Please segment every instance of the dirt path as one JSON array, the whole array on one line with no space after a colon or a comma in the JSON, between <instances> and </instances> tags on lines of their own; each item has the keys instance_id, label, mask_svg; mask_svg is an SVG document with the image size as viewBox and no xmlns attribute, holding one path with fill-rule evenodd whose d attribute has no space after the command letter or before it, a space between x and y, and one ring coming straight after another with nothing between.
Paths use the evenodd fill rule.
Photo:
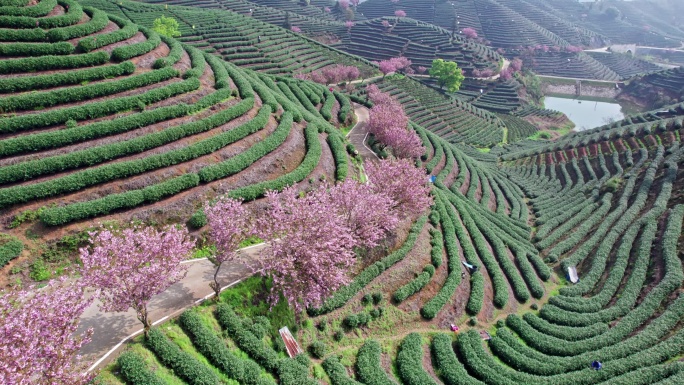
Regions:
<instances>
[{"instance_id":1,"label":"dirt path","mask_svg":"<svg viewBox=\"0 0 684 385\"><path fill-rule=\"evenodd\" d=\"M101 368L117 357L117 353L124 349L126 341L142 332L142 327L133 310L117 313L106 313L99 311L97 299L84 313L81 317L79 332L93 327L94 333L91 342L83 347L80 352L87 361L93 362L91 369ZM183 311L212 295L213 291L209 286L209 282L213 279L214 265L206 259L200 259L183 262L189 266L187 276L181 281L173 285L163 293L153 298L149 307L150 317L153 322L158 323L178 315ZM260 251L264 248L264 243L242 249L243 259L247 264L236 263L223 266L219 275L220 282L226 285L224 289L252 275L254 271L247 265L254 263Z\"/></svg>"},{"instance_id":2,"label":"dirt path","mask_svg":"<svg viewBox=\"0 0 684 385\"><path fill-rule=\"evenodd\" d=\"M379 159L375 153L366 146L365 141L368 134L368 126L367 124L369 116L369 109L361 105L354 103L353 105L355 113L358 119L356 124L347 135L348 140L352 143L363 159Z\"/></svg>"}]
</instances>

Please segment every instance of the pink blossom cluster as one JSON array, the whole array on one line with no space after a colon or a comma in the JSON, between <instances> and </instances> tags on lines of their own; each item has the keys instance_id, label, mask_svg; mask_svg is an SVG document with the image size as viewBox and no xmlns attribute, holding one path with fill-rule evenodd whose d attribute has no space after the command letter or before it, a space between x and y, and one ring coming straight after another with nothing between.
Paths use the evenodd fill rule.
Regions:
<instances>
[{"instance_id":1,"label":"pink blossom cluster","mask_svg":"<svg viewBox=\"0 0 684 385\"><path fill-rule=\"evenodd\" d=\"M402 18L407 16L406 12L402 10L399 10L395 11L394 15L399 18Z\"/></svg>"},{"instance_id":2,"label":"pink blossom cluster","mask_svg":"<svg viewBox=\"0 0 684 385\"><path fill-rule=\"evenodd\" d=\"M291 31L296 33L300 33L302 32L301 28L300 28L296 26L291 26Z\"/></svg>"},{"instance_id":3,"label":"pink blossom cluster","mask_svg":"<svg viewBox=\"0 0 684 385\"><path fill-rule=\"evenodd\" d=\"M391 26L390 22L387 20L383 20L382 23L383 27L388 28Z\"/></svg>"},{"instance_id":4,"label":"pink blossom cluster","mask_svg":"<svg viewBox=\"0 0 684 385\"><path fill-rule=\"evenodd\" d=\"M71 282L64 278L48 283L47 287L39 289L33 288L23 291L0 292L0 363L0 383L9 385L26 384L51 385L83 385L89 383L93 375L82 375L87 368L87 363L81 360L78 354L81 347L90 341L92 329L77 335L80 316L92 302L92 298L85 299L84 292L85 286L79 281Z\"/></svg>"},{"instance_id":5,"label":"pink blossom cluster","mask_svg":"<svg viewBox=\"0 0 684 385\"><path fill-rule=\"evenodd\" d=\"M492 77L494 73L492 69L487 68L482 70L477 69L473 69L472 73L473 77L480 78L487 78Z\"/></svg>"},{"instance_id":6,"label":"pink blossom cluster","mask_svg":"<svg viewBox=\"0 0 684 385\"><path fill-rule=\"evenodd\" d=\"M330 66L323 69L306 74L300 73L295 75L294 77L301 80L310 80L320 84L333 84L352 81L360 77L360 70L354 66L348 66L337 64L339 65Z\"/></svg>"},{"instance_id":7,"label":"pink blossom cluster","mask_svg":"<svg viewBox=\"0 0 684 385\"><path fill-rule=\"evenodd\" d=\"M397 57L386 60L380 61L378 64L380 71L385 75L394 72L409 68L412 64L409 58L403 57Z\"/></svg>"},{"instance_id":8,"label":"pink blossom cluster","mask_svg":"<svg viewBox=\"0 0 684 385\"><path fill-rule=\"evenodd\" d=\"M406 217L413 217L423 214L432 204L432 198L430 195L430 189L425 172L422 168L415 167L412 161L408 159L394 159L392 160L385 160L378 162L365 162L364 168L373 189L382 193L390 197L395 204L394 209L401 213Z\"/></svg>"},{"instance_id":9,"label":"pink blossom cluster","mask_svg":"<svg viewBox=\"0 0 684 385\"><path fill-rule=\"evenodd\" d=\"M340 8L345 10L349 8L350 2L349 4L349 0L339 0L338 3Z\"/></svg>"},{"instance_id":10,"label":"pink blossom cluster","mask_svg":"<svg viewBox=\"0 0 684 385\"><path fill-rule=\"evenodd\" d=\"M523 65L523 63L521 59L517 58L515 59L514 59L510 62L509 67L511 68L516 72L521 70Z\"/></svg>"},{"instance_id":11,"label":"pink blossom cluster","mask_svg":"<svg viewBox=\"0 0 684 385\"><path fill-rule=\"evenodd\" d=\"M271 276L273 284L270 299L272 304L277 303L281 295L298 313L306 307L317 307L336 290L349 282L348 272L355 262L354 248L375 246L387 233L395 228L398 221L397 211L391 209L398 203L368 185L360 184L352 179L335 186L324 184L302 197L294 187L285 188L281 193L271 192L266 194L267 208L257 221L259 236L271 241L262 253L262 274Z\"/></svg>"},{"instance_id":12,"label":"pink blossom cluster","mask_svg":"<svg viewBox=\"0 0 684 385\"><path fill-rule=\"evenodd\" d=\"M391 149L395 157L400 158L419 158L424 152L421 141L417 133L408 127L408 119L401 105L387 94L382 92L374 84L367 87L368 96L374 104L369 113L369 118L368 122L369 132L373 134L376 139Z\"/></svg>"},{"instance_id":13,"label":"pink blossom cluster","mask_svg":"<svg viewBox=\"0 0 684 385\"><path fill-rule=\"evenodd\" d=\"M147 306L152 297L163 292L170 286L185 277L187 269L179 263L188 258L196 242L189 239L187 230L172 225L160 230L149 227L140 228L134 226L120 231L104 228L90 234L90 246L79 249L82 265L81 274L85 284L98 290L98 297L102 303L101 309L106 312L121 312L133 308L147 332L151 326Z\"/></svg>"},{"instance_id":14,"label":"pink blossom cluster","mask_svg":"<svg viewBox=\"0 0 684 385\"><path fill-rule=\"evenodd\" d=\"M475 39L479 36L478 35L475 29L468 27L462 30L463 35L471 39Z\"/></svg>"},{"instance_id":15,"label":"pink blossom cluster","mask_svg":"<svg viewBox=\"0 0 684 385\"><path fill-rule=\"evenodd\" d=\"M355 23L351 21L347 21L345 22L345 26L349 31L355 24Z\"/></svg>"}]
</instances>

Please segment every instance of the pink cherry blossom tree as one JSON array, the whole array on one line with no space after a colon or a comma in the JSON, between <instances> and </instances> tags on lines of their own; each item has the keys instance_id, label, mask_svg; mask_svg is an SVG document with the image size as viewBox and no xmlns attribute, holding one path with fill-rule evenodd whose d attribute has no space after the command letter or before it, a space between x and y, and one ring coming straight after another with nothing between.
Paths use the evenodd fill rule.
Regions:
<instances>
[{"instance_id":1,"label":"pink cherry blossom tree","mask_svg":"<svg viewBox=\"0 0 684 385\"><path fill-rule=\"evenodd\" d=\"M349 1L350 0L339 0L338 3L340 8L344 10L348 9L350 4Z\"/></svg>"},{"instance_id":2,"label":"pink cherry blossom tree","mask_svg":"<svg viewBox=\"0 0 684 385\"><path fill-rule=\"evenodd\" d=\"M93 331L90 329L81 334L76 334L81 314L92 302L92 298L86 299L84 295L84 285L79 281L74 282L63 279L51 281L46 287L40 289L34 288L24 291L0 292L0 384L73 385L84 385L90 382L94 374L83 375L89 365L78 356L79 349L89 342Z\"/></svg>"},{"instance_id":3,"label":"pink cherry blossom tree","mask_svg":"<svg viewBox=\"0 0 684 385\"><path fill-rule=\"evenodd\" d=\"M391 25L389 21L387 20L383 20L381 24L382 24L382 26L388 29Z\"/></svg>"},{"instance_id":4,"label":"pink cherry blossom tree","mask_svg":"<svg viewBox=\"0 0 684 385\"><path fill-rule=\"evenodd\" d=\"M349 282L348 272L355 262L353 248L356 243L352 232L341 216L331 212L328 199L320 199L320 189L299 198L299 192L293 187L289 187L280 192L268 192L266 196L267 210L257 221L260 238L271 241L261 254L262 269L261 274L272 278L272 289L269 300L273 305L279 301L281 295L295 311L296 316L306 307L318 307L322 301L336 290Z\"/></svg>"},{"instance_id":5,"label":"pink cherry blossom tree","mask_svg":"<svg viewBox=\"0 0 684 385\"><path fill-rule=\"evenodd\" d=\"M168 227L160 231L150 227L141 228L133 227L119 231L103 228L99 231L90 233L90 247L80 248L80 258L83 264L81 272L85 285L98 289L98 296L102 303L101 310L108 312L121 312L131 308L135 310L138 318L144 327L145 335L149 332L151 325L147 306L152 297L163 292L170 286L185 277L187 269L179 263L188 257L194 245L194 241L189 240L187 230L182 230L177 227Z\"/></svg>"},{"instance_id":6,"label":"pink cherry blossom tree","mask_svg":"<svg viewBox=\"0 0 684 385\"><path fill-rule=\"evenodd\" d=\"M250 220L251 214L249 210L238 200L222 197L214 205L207 204L204 209L210 231L210 238L216 246L216 254L211 258L216 267L213 278L214 281L209 285L215 291L215 298L218 302L221 289L218 279L218 274L223 263L232 261L236 259L240 243L253 234L253 227Z\"/></svg>"},{"instance_id":7,"label":"pink cherry blossom tree","mask_svg":"<svg viewBox=\"0 0 684 385\"><path fill-rule=\"evenodd\" d=\"M364 167L373 190L379 193L388 195L395 203L394 210L402 217L414 217L420 215L425 212L432 203L432 199L427 177L423 169L416 168L411 160L407 159L392 159L375 162L365 162Z\"/></svg>"},{"instance_id":8,"label":"pink cherry blossom tree","mask_svg":"<svg viewBox=\"0 0 684 385\"><path fill-rule=\"evenodd\" d=\"M462 30L463 35L471 39L475 39L479 36L478 35L475 29L468 27Z\"/></svg>"},{"instance_id":9,"label":"pink cherry blossom tree","mask_svg":"<svg viewBox=\"0 0 684 385\"><path fill-rule=\"evenodd\" d=\"M360 247L370 248L374 247L390 232L395 229L399 221L396 213L392 209L394 203L387 195L377 193L367 184L362 184L350 178L345 181L332 187L325 185L321 187L324 191L318 194L327 196L329 207L334 208L335 212L342 217L347 227L351 229L351 233L356 245Z\"/></svg>"},{"instance_id":10,"label":"pink cherry blossom tree","mask_svg":"<svg viewBox=\"0 0 684 385\"><path fill-rule=\"evenodd\" d=\"M367 87L367 92L374 105L369 112L369 118L368 123L369 131L375 138L386 146L391 148L394 156L400 158L419 158L423 153L422 143L416 132L408 128L408 119L401 105L390 97L388 94L382 92L374 85Z\"/></svg>"},{"instance_id":11,"label":"pink cherry blossom tree","mask_svg":"<svg viewBox=\"0 0 684 385\"><path fill-rule=\"evenodd\" d=\"M346 27L348 32L350 32L351 28L356 24L352 21L346 21L345 23L345 27Z\"/></svg>"},{"instance_id":12,"label":"pink cherry blossom tree","mask_svg":"<svg viewBox=\"0 0 684 385\"><path fill-rule=\"evenodd\" d=\"M395 64L389 60L383 60L378 63L379 69L383 74L383 77L390 73L395 72L396 70Z\"/></svg>"},{"instance_id":13,"label":"pink cherry blossom tree","mask_svg":"<svg viewBox=\"0 0 684 385\"><path fill-rule=\"evenodd\" d=\"M510 80L512 77L512 68L508 67L510 68L505 69L500 72L500 78L503 80Z\"/></svg>"},{"instance_id":14,"label":"pink cherry blossom tree","mask_svg":"<svg viewBox=\"0 0 684 385\"><path fill-rule=\"evenodd\" d=\"M331 13L331 9L329 7L325 7L324 10L324 12L329 13Z\"/></svg>"},{"instance_id":15,"label":"pink cherry blossom tree","mask_svg":"<svg viewBox=\"0 0 684 385\"><path fill-rule=\"evenodd\" d=\"M301 28L300 28L296 26L291 26L291 31L296 33L300 33L302 32Z\"/></svg>"},{"instance_id":16,"label":"pink cherry blossom tree","mask_svg":"<svg viewBox=\"0 0 684 385\"><path fill-rule=\"evenodd\" d=\"M402 18L407 16L406 12L402 10L398 10L393 14L398 18Z\"/></svg>"},{"instance_id":17,"label":"pink cherry blossom tree","mask_svg":"<svg viewBox=\"0 0 684 385\"><path fill-rule=\"evenodd\" d=\"M423 66L419 66L418 68L417 66L417 72L420 74L425 74L427 70L427 68Z\"/></svg>"},{"instance_id":18,"label":"pink cherry blossom tree","mask_svg":"<svg viewBox=\"0 0 684 385\"><path fill-rule=\"evenodd\" d=\"M521 59L517 58L515 59L514 59L510 62L509 67L514 70L513 71L517 72L521 70L523 65L523 61Z\"/></svg>"},{"instance_id":19,"label":"pink cherry blossom tree","mask_svg":"<svg viewBox=\"0 0 684 385\"><path fill-rule=\"evenodd\" d=\"M402 70L410 67L412 63L411 60L403 56L399 56L401 57L397 57L389 59L389 61L393 64L396 71Z\"/></svg>"}]
</instances>

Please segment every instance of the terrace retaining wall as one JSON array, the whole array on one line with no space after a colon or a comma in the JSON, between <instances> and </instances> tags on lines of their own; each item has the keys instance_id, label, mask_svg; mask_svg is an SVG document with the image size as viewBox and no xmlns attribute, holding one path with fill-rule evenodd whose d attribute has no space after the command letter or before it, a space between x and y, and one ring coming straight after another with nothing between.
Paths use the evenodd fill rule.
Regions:
<instances>
[{"instance_id":1,"label":"terrace retaining wall","mask_svg":"<svg viewBox=\"0 0 684 385\"><path fill-rule=\"evenodd\" d=\"M581 96L604 98L615 98L620 93L621 89L615 87L615 83L606 83L606 86L602 86L581 82ZM576 84L555 84L544 82L542 84L542 90L544 94L556 94L577 96L577 88Z\"/></svg>"}]
</instances>

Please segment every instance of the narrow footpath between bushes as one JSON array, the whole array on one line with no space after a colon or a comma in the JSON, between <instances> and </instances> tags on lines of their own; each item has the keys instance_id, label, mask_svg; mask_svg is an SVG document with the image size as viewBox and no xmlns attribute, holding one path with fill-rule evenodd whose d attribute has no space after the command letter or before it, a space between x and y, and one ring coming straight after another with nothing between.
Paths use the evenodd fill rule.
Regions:
<instances>
[{"instance_id":1,"label":"narrow footpath between bushes","mask_svg":"<svg viewBox=\"0 0 684 385\"><path fill-rule=\"evenodd\" d=\"M93 327L94 333L91 342L81 349L80 354L88 361L92 363L91 370L103 367L117 357L118 353L125 347L125 342L141 333L143 329L133 310L119 313L105 313L99 310L99 301L96 300L84 313L81 317L79 333ZM187 276L163 293L153 298L149 306L150 318L155 325L180 314L186 309L212 296L214 291L208 285L213 279L215 267L207 258L182 262L189 265ZM252 275L252 266L256 266L256 259L265 245L261 244L242 249L242 259L246 263L224 264L219 275L220 282L225 285L224 289L234 285ZM357 116L357 122L348 135L349 139L354 145L364 159L377 159L376 155L363 144L367 134L368 108L354 104L354 110Z\"/></svg>"}]
</instances>

